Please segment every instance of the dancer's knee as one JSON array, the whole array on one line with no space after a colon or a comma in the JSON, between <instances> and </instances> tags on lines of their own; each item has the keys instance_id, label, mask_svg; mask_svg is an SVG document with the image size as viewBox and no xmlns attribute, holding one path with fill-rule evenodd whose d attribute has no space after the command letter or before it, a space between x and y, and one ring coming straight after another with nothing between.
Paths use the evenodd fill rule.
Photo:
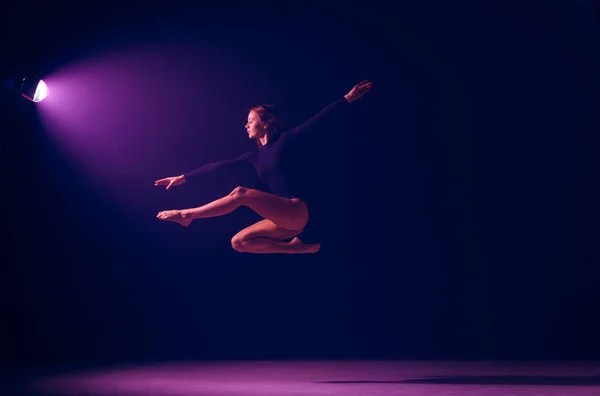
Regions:
<instances>
[{"instance_id":1,"label":"dancer's knee","mask_svg":"<svg viewBox=\"0 0 600 396\"><path fill-rule=\"evenodd\" d=\"M234 250L240 252L244 252L245 250L243 243L244 242L243 239L237 236L234 236L231 240L231 245Z\"/></svg>"},{"instance_id":2,"label":"dancer's knee","mask_svg":"<svg viewBox=\"0 0 600 396\"><path fill-rule=\"evenodd\" d=\"M228 195L231 197L236 201L240 201L241 204L243 204L242 202L245 198L249 198L250 195L253 190L245 187L237 186L239 187L234 188L230 194Z\"/></svg>"},{"instance_id":3,"label":"dancer's knee","mask_svg":"<svg viewBox=\"0 0 600 396\"><path fill-rule=\"evenodd\" d=\"M244 187L239 186L235 188L232 191L229 195L237 198L242 196L247 195L250 189Z\"/></svg>"},{"instance_id":4,"label":"dancer's knee","mask_svg":"<svg viewBox=\"0 0 600 396\"><path fill-rule=\"evenodd\" d=\"M261 238L245 239L241 237L234 236L231 241L232 248L239 252L259 252L263 251L267 248L272 245L273 241L267 238Z\"/></svg>"}]
</instances>

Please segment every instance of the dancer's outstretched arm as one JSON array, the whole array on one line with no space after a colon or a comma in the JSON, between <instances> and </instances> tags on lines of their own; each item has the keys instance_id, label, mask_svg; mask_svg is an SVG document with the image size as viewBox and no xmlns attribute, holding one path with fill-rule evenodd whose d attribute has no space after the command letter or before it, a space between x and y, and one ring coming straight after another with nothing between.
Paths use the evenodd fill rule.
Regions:
<instances>
[{"instance_id":1,"label":"dancer's outstretched arm","mask_svg":"<svg viewBox=\"0 0 600 396\"><path fill-rule=\"evenodd\" d=\"M350 92L321 110L320 112L310 118L300 126L294 128L287 132L291 135L302 135L312 128L315 125L330 117L342 112L348 107L350 103L358 99L370 90L372 86L372 82L368 80L364 80L353 87Z\"/></svg>"},{"instance_id":2,"label":"dancer's outstretched arm","mask_svg":"<svg viewBox=\"0 0 600 396\"><path fill-rule=\"evenodd\" d=\"M167 191L173 186L182 184L189 180L195 179L205 174L232 168L242 165L251 164L251 159L254 152L248 152L234 159L211 163L189 172L183 174L179 176L164 178L156 181L154 186L166 186Z\"/></svg>"}]
</instances>

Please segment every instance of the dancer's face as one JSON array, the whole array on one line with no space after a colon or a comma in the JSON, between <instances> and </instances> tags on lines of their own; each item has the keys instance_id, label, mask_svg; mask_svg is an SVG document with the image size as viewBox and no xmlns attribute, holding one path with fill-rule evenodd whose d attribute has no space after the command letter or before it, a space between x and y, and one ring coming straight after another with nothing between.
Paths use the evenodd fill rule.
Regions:
<instances>
[{"instance_id":1,"label":"dancer's face","mask_svg":"<svg viewBox=\"0 0 600 396\"><path fill-rule=\"evenodd\" d=\"M264 136L266 132L266 124L262 123L258 114L254 111L250 111L248 115L248 121L245 127L250 138L258 139Z\"/></svg>"}]
</instances>

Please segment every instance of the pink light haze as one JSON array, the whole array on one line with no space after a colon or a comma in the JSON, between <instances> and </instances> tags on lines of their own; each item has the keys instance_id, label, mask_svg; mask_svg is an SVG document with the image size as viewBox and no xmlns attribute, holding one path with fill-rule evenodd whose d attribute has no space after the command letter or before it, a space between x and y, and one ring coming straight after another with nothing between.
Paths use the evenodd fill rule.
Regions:
<instances>
[{"instance_id":1,"label":"pink light haze","mask_svg":"<svg viewBox=\"0 0 600 396\"><path fill-rule=\"evenodd\" d=\"M154 180L182 172L192 164L198 165L216 158L209 155L214 151L214 136L229 127L222 123L231 107L227 105L227 99L235 95L235 75L212 54L180 45L157 45L145 45L130 51L120 51L67 65L45 78L50 95L38 105L40 116L50 138L77 169L84 173L103 191L121 199L127 199L132 203L139 200L140 188L152 187ZM235 109L239 113L238 130L227 132L244 134L245 114ZM187 162L182 162L181 158L188 158Z\"/></svg>"},{"instance_id":2,"label":"pink light haze","mask_svg":"<svg viewBox=\"0 0 600 396\"><path fill-rule=\"evenodd\" d=\"M570 395L574 396L597 395L600 387L597 375L598 364L591 362L506 362L398 361L282 361L278 362L257 361L253 362L238 362L166 363L101 369L69 373L39 379L28 386L39 395L60 395L168 396L276 396L341 395L345 396L372 395L400 396L437 395L493 396L516 395L547 396Z\"/></svg>"}]
</instances>

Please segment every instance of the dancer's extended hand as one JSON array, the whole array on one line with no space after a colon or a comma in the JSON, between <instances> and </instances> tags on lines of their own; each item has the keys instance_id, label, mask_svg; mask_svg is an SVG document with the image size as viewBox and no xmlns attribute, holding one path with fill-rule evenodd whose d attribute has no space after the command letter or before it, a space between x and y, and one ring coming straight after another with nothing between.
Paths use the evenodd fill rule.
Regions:
<instances>
[{"instance_id":1,"label":"dancer's extended hand","mask_svg":"<svg viewBox=\"0 0 600 396\"><path fill-rule=\"evenodd\" d=\"M185 183L185 178L182 174L180 176L164 178L156 181L155 182L154 186L166 186L166 190L169 190L172 186L176 186Z\"/></svg>"},{"instance_id":2,"label":"dancer's extended hand","mask_svg":"<svg viewBox=\"0 0 600 396\"><path fill-rule=\"evenodd\" d=\"M360 98L361 97L370 90L372 86L372 82L368 80L364 80L359 83L353 87L349 93L345 95L345 97L348 102L352 102Z\"/></svg>"}]
</instances>

